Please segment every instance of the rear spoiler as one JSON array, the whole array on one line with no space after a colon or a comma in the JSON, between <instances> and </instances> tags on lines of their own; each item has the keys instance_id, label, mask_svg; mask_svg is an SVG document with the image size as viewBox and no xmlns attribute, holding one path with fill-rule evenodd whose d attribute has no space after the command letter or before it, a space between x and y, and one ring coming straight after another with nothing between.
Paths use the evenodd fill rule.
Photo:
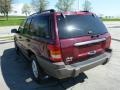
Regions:
<instances>
[{"instance_id":1,"label":"rear spoiler","mask_svg":"<svg viewBox=\"0 0 120 90\"><path fill-rule=\"evenodd\" d=\"M90 44L97 43L101 42L106 40L106 38L101 38L103 39L100 39L88 41L77 43L74 44L74 46L81 46Z\"/></svg>"}]
</instances>

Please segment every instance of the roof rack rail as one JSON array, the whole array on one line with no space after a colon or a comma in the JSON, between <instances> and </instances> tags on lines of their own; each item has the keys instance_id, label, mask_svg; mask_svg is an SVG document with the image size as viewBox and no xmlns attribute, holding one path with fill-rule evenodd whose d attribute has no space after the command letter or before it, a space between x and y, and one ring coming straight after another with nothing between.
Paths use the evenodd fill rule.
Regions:
<instances>
[{"instance_id":1,"label":"roof rack rail","mask_svg":"<svg viewBox=\"0 0 120 90\"><path fill-rule=\"evenodd\" d=\"M50 12L51 14L51 12L55 12L55 10L54 9L51 9L47 10L41 11L31 14L30 16L37 14L35 15L39 14L42 14Z\"/></svg>"},{"instance_id":2,"label":"roof rack rail","mask_svg":"<svg viewBox=\"0 0 120 90\"><path fill-rule=\"evenodd\" d=\"M91 12L89 11L85 10L87 11L81 11L84 12Z\"/></svg>"},{"instance_id":3,"label":"roof rack rail","mask_svg":"<svg viewBox=\"0 0 120 90\"><path fill-rule=\"evenodd\" d=\"M40 13L47 12L51 12L49 13L54 12L56 11L54 9L50 9L48 10L40 11Z\"/></svg>"}]
</instances>

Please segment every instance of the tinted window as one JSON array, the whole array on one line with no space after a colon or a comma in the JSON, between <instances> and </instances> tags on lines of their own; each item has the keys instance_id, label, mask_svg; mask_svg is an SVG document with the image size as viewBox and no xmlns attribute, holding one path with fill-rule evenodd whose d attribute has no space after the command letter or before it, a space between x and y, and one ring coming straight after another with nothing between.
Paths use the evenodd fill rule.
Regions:
<instances>
[{"instance_id":1,"label":"tinted window","mask_svg":"<svg viewBox=\"0 0 120 90\"><path fill-rule=\"evenodd\" d=\"M103 24L99 19L98 17L91 15L70 15L63 17L64 16L59 16L57 17L58 25L59 34L60 38L72 38L76 37L83 36L91 34L94 35L99 34L103 34L107 32L107 30Z\"/></svg>"},{"instance_id":2,"label":"tinted window","mask_svg":"<svg viewBox=\"0 0 120 90\"><path fill-rule=\"evenodd\" d=\"M33 36L35 36L49 39L50 37L49 23L49 17L47 16L38 16L40 15L36 16L32 19L32 22L30 26L31 32Z\"/></svg>"},{"instance_id":3,"label":"tinted window","mask_svg":"<svg viewBox=\"0 0 120 90\"><path fill-rule=\"evenodd\" d=\"M20 25L19 29L17 30L21 33L19 34L23 34L24 24L25 26L26 20L24 20Z\"/></svg>"},{"instance_id":4,"label":"tinted window","mask_svg":"<svg viewBox=\"0 0 120 90\"><path fill-rule=\"evenodd\" d=\"M23 30L23 34L28 34L26 35L30 34L30 28L31 18L28 18L24 26Z\"/></svg>"}]
</instances>

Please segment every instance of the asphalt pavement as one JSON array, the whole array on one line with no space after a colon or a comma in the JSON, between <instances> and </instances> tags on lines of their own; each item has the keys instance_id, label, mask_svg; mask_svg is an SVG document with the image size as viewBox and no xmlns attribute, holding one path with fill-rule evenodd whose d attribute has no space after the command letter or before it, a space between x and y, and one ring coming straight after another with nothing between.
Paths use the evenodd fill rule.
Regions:
<instances>
[{"instance_id":1,"label":"asphalt pavement","mask_svg":"<svg viewBox=\"0 0 120 90\"><path fill-rule=\"evenodd\" d=\"M62 80L58 80L53 78L50 78L45 80L39 84L38 84L31 78L33 77L31 73L30 65L26 60L26 59L22 54L18 55L15 53L14 44L13 42L4 43L0 44L0 64L1 68L0 73L0 90L67 90L65 89L70 90L120 90L120 59L119 61L120 55L120 23L118 22L105 22L106 25L110 32L112 36L112 42L111 47L113 50L112 58L111 59L109 63L103 66L103 65L98 66L92 69L80 74L79 76L75 78L71 78ZM13 26L12 28L14 28Z\"/></svg>"}]
</instances>

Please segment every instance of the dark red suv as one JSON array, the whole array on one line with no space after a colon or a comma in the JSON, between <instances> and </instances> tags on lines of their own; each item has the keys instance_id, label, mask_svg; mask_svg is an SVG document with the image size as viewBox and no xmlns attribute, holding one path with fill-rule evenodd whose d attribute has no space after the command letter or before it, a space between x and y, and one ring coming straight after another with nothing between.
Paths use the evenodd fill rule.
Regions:
<instances>
[{"instance_id":1,"label":"dark red suv","mask_svg":"<svg viewBox=\"0 0 120 90\"><path fill-rule=\"evenodd\" d=\"M95 67L95 66L102 65L106 64L109 60L110 59L112 50L110 49L111 37L106 28L99 18L94 14L90 12L85 11L73 12L57 12L54 10L47 10L45 11L36 13L28 17L20 26L18 30L14 29L11 32L16 33L14 38L15 42L15 47L17 52L20 51L31 61L31 65L34 77L38 80L41 79L47 75L60 79L71 77L75 77L79 75L82 72Z\"/></svg>"}]
</instances>

